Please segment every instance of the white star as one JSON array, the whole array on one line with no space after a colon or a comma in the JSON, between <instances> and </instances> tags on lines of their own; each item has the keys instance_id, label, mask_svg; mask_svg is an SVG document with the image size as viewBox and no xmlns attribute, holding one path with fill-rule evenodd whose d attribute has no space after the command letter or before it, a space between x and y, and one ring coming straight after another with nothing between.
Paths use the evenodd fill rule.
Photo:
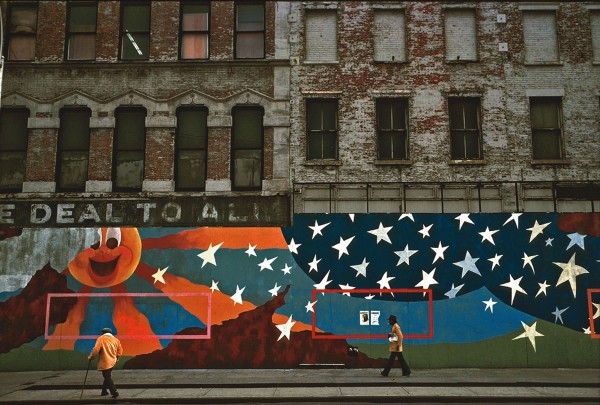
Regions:
<instances>
[{"instance_id":1,"label":"white star","mask_svg":"<svg viewBox=\"0 0 600 405\"><path fill-rule=\"evenodd\" d=\"M428 237L430 236L429 231L432 228L433 224L432 224L428 226L423 225L422 229L419 231L417 232L421 233L423 238Z\"/></svg>"},{"instance_id":2,"label":"white star","mask_svg":"<svg viewBox=\"0 0 600 405\"><path fill-rule=\"evenodd\" d=\"M242 298L242 294L246 287L243 287L241 290L237 284L236 286L236 292L233 296L229 297L234 301L234 306L236 303L242 305L243 303Z\"/></svg>"},{"instance_id":3,"label":"white star","mask_svg":"<svg viewBox=\"0 0 600 405\"><path fill-rule=\"evenodd\" d=\"M372 234L377 237L376 244L377 244L382 240L391 244L391 241L388 235L388 233L392 228L392 226L388 227L383 227L382 223L380 221L379 227L376 229L368 231L368 233Z\"/></svg>"},{"instance_id":4,"label":"white star","mask_svg":"<svg viewBox=\"0 0 600 405\"><path fill-rule=\"evenodd\" d=\"M344 240L341 236L340 238L340 242L335 245L332 246L333 249L338 250L338 259L340 259L341 258L343 254L349 255L347 248L354 238L354 236Z\"/></svg>"},{"instance_id":5,"label":"white star","mask_svg":"<svg viewBox=\"0 0 600 405\"><path fill-rule=\"evenodd\" d=\"M543 233L544 228L548 226L551 223L542 224L540 225L536 219L534 226L531 228L527 228L527 230L531 231L531 234L529 242L532 242L534 238Z\"/></svg>"},{"instance_id":6,"label":"white star","mask_svg":"<svg viewBox=\"0 0 600 405\"><path fill-rule=\"evenodd\" d=\"M458 216L454 218L457 220L459 220L459 230L460 230L465 222L472 224L474 224L472 220L469 217L470 214L468 213L463 213Z\"/></svg>"},{"instance_id":7,"label":"white star","mask_svg":"<svg viewBox=\"0 0 600 405\"><path fill-rule=\"evenodd\" d=\"M559 319L561 323L561 324L565 325L564 324L562 317L562 313L564 313L569 307L566 308L561 310L560 311L558 307L556 307L555 311L551 313L554 315L555 315L555 322L556 324Z\"/></svg>"},{"instance_id":8,"label":"white star","mask_svg":"<svg viewBox=\"0 0 600 405\"><path fill-rule=\"evenodd\" d=\"M437 248L435 247L431 247L431 249L435 252L435 256L433 260L432 264L436 262L439 259L445 260L444 253L447 248L448 249L449 246L442 246L441 241L440 241Z\"/></svg>"},{"instance_id":9,"label":"white star","mask_svg":"<svg viewBox=\"0 0 600 405\"><path fill-rule=\"evenodd\" d=\"M366 262L366 258L364 258L362 264L352 265L350 267L357 271L356 277L358 277L358 275L362 275L362 276L366 277L367 267L369 264L370 263Z\"/></svg>"},{"instance_id":10,"label":"white star","mask_svg":"<svg viewBox=\"0 0 600 405\"><path fill-rule=\"evenodd\" d=\"M328 287L326 286L332 282L332 281L328 279L328 277L330 273L330 271L329 270L323 279L322 279L320 283L316 284L314 284L315 289L320 290L324 290ZM322 293L323 295L325 294L323 293Z\"/></svg>"},{"instance_id":11,"label":"white star","mask_svg":"<svg viewBox=\"0 0 600 405\"><path fill-rule=\"evenodd\" d=\"M600 317L600 304L592 303L592 304L596 309L596 311L592 317L592 319L598 319L596 318Z\"/></svg>"},{"instance_id":12,"label":"white star","mask_svg":"<svg viewBox=\"0 0 600 405\"><path fill-rule=\"evenodd\" d=\"M277 340L278 341L283 337L285 336L289 341L290 337L290 334L292 327L297 323L292 321L292 316L291 314L288 320L285 324L276 325L276 327L282 332Z\"/></svg>"},{"instance_id":13,"label":"white star","mask_svg":"<svg viewBox=\"0 0 600 405\"><path fill-rule=\"evenodd\" d=\"M517 291L526 295L527 295L526 291L521 287L520 288L520 283L523 277L519 277L518 279L514 280L512 276L509 273L510 281L508 282L500 285L511 289L511 304L512 306Z\"/></svg>"},{"instance_id":14,"label":"white star","mask_svg":"<svg viewBox=\"0 0 600 405\"><path fill-rule=\"evenodd\" d=\"M271 296L277 296L279 289L280 291L281 286L278 286L278 285L276 282L275 285L271 290L268 290L269 293L271 293Z\"/></svg>"},{"instance_id":15,"label":"white star","mask_svg":"<svg viewBox=\"0 0 600 405\"><path fill-rule=\"evenodd\" d=\"M168 267L167 267L163 269L157 269L157 272L152 275L152 276L154 279L154 285L158 281L164 284L165 284L165 282L163 276L166 271L167 271Z\"/></svg>"},{"instance_id":16,"label":"white star","mask_svg":"<svg viewBox=\"0 0 600 405\"><path fill-rule=\"evenodd\" d=\"M254 256L256 257L255 249L257 245L252 246L250 243L249 246L247 250L244 252L249 256L247 257Z\"/></svg>"},{"instance_id":17,"label":"white star","mask_svg":"<svg viewBox=\"0 0 600 405\"><path fill-rule=\"evenodd\" d=\"M482 301L486 306L484 310L485 311L487 311L487 309L490 309L490 312L493 313L493 306L498 302L492 301L494 300L490 297L491 298L487 301Z\"/></svg>"},{"instance_id":18,"label":"white star","mask_svg":"<svg viewBox=\"0 0 600 405\"><path fill-rule=\"evenodd\" d=\"M365 299L370 300L374 298L376 296L372 294L369 294L369 295L365 297Z\"/></svg>"},{"instance_id":19,"label":"white star","mask_svg":"<svg viewBox=\"0 0 600 405\"><path fill-rule=\"evenodd\" d=\"M306 311L307 312L315 312L314 309L314 305L319 301L317 300L313 302L309 301L308 302L306 306L305 305Z\"/></svg>"},{"instance_id":20,"label":"white star","mask_svg":"<svg viewBox=\"0 0 600 405\"><path fill-rule=\"evenodd\" d=\"M199 257L203 260L203 263L201 267L202 268L204 267L206 263L210 263L216 266L215 254L216 252L224 242L221 242L221 243L213 247L211 242L208 249L205 251L197 255Z\"/></svg>"},{"instance_id":21,"label":"white star","mask_svg":"<svg viewBox=\"0 0 600 405\"><path fill-rule=\"evenodd\" d=\"M503 255L501 255L495 254L495 257L487 260L492 263L492 271L498 266L499 268L500 264L499 262Z\"/></svg>"},{"instance_id":22,"label":"white star","mask_svg":"<svg viewBox=\"0 0 600 405\"><path fill-rule=\"evenodd\" d=\"M410 264L409 262L409 258L414 254L418 252L418 250L409 250L408 243L403 251L397 251L393 252L399 257L399 260L396 266L400 266L400 264L405 263L408 265Z\"/></svg>"},{"instance_id":23,"label":"white star","mask_svg":"<svg viewBox=\"0 0 600 405\"><path fill-rule=\"evenodd\" d=\"M512 213L510 217L504 222L503 226L512 221L515 223L517 230L519 226L519 217L523 214L521 213Z\"/></svg>"},{"instance_id":24,"label":"white star","mask_svg":"<svg viewBox=\"0 0 600 405\"><path fill-rule=\"evenodd\" d=\"M271 265L278 257L275 257L271 259L264 258L263 262L262 262L257 265L261 268L260 269L261 272L266 269L273 271L273 269Z\"/></svg>"},{"instance_id":25,"label":"white star","mask_svg":"<svg viewBox=\"0 0 600 405\"><path fill-rule=\"evenodd\" d=\"M497 230L491 231L488 226L486 229L484 232L479 232L479 233L482 237L482 243L487 240L488 241L493 245L495 245L494 239L493 238L493 234L497 233L499 231Z\"/></svg>"},{"instance_id":26,"label":"white star","mask_svg":"<svg viewBox=\"0 0 600 405\"><path fill-rule=\"evenodd\" d=\"M426 273L426 272L422 270L422 277L423 277L422 281L421 281L414 286L416 287L420 287L424 289L428 289L431 285L439 283L434 279L434 275L436 270L435 267L430 273Z\"/></svg>"},{"instance_id":27,"label":"white star","mask_svg":"<svg viewBox=\"0 0 600 405\"><path fill-rule=\"evenodd\" d=\"M548 238L547 240L546 238L545 245L546 246L552 246L552 241L553 243L554 238Z\"/></svg>"},{"instance_id":28,"label":"white star","mask_svg":"<svg viewBox=\"0 0 600 405\"><path fill-rule=\"evenodd\" d=\"M450 299L451 299L455 298L457 294L464 285L464 284L457 286L455 288L454 283L452 283L452 288L447 292L444 294Z\"/></svg>"},{"instance_id":29,"label":"white star","mask_svg":"<svg viewBox=\"0 0 600 405\"><path fill-rule=\"evenodd\" d=\"M569 282L572 290L573 296L576 297L576 277L582 274L590 273L586 269L580 266L575 264L575 259L576 253L574 253L568 263L552 262L556 265L562 268L563 270L560 275L556 285L557 286L567 281Z\"/></svg>"},{"instance_id":30,"label":"white star","mask_svg":"<svg viewBox=\"0 0 600 405\"><path fill-rule=\"evenodd\" d=\"M394 277L388 277L387 275L387 271L386 271L378 282L379 286L379 289L391 289L389 282L394 279L396 278Z\"/></svg>"},{"instance_id":31,"label":"white star","mask_svg":"<svg viewBox=\"0 0 600 405\"><path fill-rule=\"evenodd\" d=\"M398 221L400 221L405 218L409 218L412 222L414 222L414 218L412 214L410 213L404 213L399 217Z\"/></svg>"},{"instance_id":32,"label":"white star","mask_svg":"<svg viewBox=\"0 0 600 405\"><path fill-rule=\"evenodd\" d=\"M547 287L551 286L545 282L547 281L545 279L543 283L538 283L538 284L540 287L535 297L537 297L541 294L543 293L546 297L547 295Z\"/></svg>"},{"instance_id":33,"label":"white star","mask_svg":"<svg viewBox=\"0 0 600 405\"><path fill-rule=\"evenodd\" d=\"M591 328L589 327L585 327L587 328L582 328L582 329L584 333L584 334L588 334L591 335Z\"/></svg>"},{"instance_id":34,"label":"white star","mask_svg":"<svg viewBox=\"0 0 600 405\"><path fill-rule=\"evenodd\" d=\"M291 274L291 270L292 268L286 263L285 262L284 268L281 269L281 271L285 274Z\"/></svg>"},{"instance_id":35,"label":"white star","mask_svg":"<svg viewBox=\"0 0 600 405\"><path fill-rule=\"evenodd\" d=\"M587 235L582 235L578 233L573 233L566 235L570 238L570 242L566 250L567 250L572 247L572 246L577 245L583 250L585 250L584 243L584 239Z\"/></svg>"},{"instance_id":36,"label":"white star","mask_svg":"<svg viewBox=\"0 0 600 405\"><path fill-rule=\"evenodd\" d=\"M309 269L309 273L314 270L314 271L318 272L318 263L322 260L320 259L317 260L316 254L313 259L309 264L310 268Z\"/></svg>"},{"instance_id":37,"label":"white star","mask_svg":"<svg viewBox=\"0 0 600 405\"><path fill-rule=\"evenodd\" d=\"M289 245L288 244L288 248L291 253L298 254L298 248L302 245L296 243L293 238L292 238Z\"/></svg>"},{"instance_id":38,"label":"white star","mask_svg":"<svg viewBox=\"0 0 600 405\"><path fill-rule=\"evenodd\" d=\"M354 222L355 216L355 214L348 214L351 221L352 222Z\"/></svg>"},{"instance_id":39,"label":"white star","mask_svg":"<svg viewBox=\"0 0 600 405\"><path fill-rule=\"evenodd\" d=\"M319 225L317 221L315 219L315 225L313 226L309 226L309 228L313 230L312 240L313 239L314 239L317 234L322 236L322 232L321 232L323 229L324 228L330 224L330 222L327 223L322 225Z\"/></svg>"},{"instance_id":40,"label":"white star","mask_svg":"<svg viewBox=\"0 0 600 405\"><path fill-rule=\"evenodd\" d=\"M339 287L343 290L352 290L356 288L357 287L351 286L349 284L341 285L340 283ZM342 295L350 296L350 293L342 293Z\"/></svg>"},{"instance_id":41,"label":"white star","mask_svg":"<svg viewBox=\"0 0 600 405\"><path fill-rule=\"evenodd\" d=\"M215 293L214 292L215 290L220 291L219 287L218 289L218 283L220 282L216 282L213 280L211 280L212 284L211 282L211 288L210 286L211 292Z\"/></svg>"},{"instance_id":42,"label":"white star","mask_svg":"<svg viewBox=\"0 0 600 405\"><path fill-rule=\"evenodd\" d=\"M533 273L535 274L535 270L532 261L535 258L539 256L537 255L528 256L525 252L522 259L523 261L523 267L524 269L526 265L529 265Z\"/></svg>"},{"instance_id":43,"label":"white star","mask_svg":"<svg viewBox=\"0 0 600 405\"><path fill-rule=\"evenodd\" d=\"M537 321L532 324L532 326L528 326L528 325L521 321L522 324L525 330L525 332L518 336L512 339L514 340L527 337L530 341L534 349L535 352L536 350L536 346L535 337L545 336L540 333L536 331L536 325Z\"/></svg>"},{"instance_id":44,"label":"white star","mask_svg":"<svg viewBox=\"0 0 600 405\"><path fill-rule=\"evenodd\" d=\"M464 277L468 272L472 272L480 276L481 276L481 274L478 269L475 263L480 259L478 258L472 258L468 250L463 261L452 263L455 265L462 268L462 274L461 278L465 278Z\"/></svg>"}]
</instances>

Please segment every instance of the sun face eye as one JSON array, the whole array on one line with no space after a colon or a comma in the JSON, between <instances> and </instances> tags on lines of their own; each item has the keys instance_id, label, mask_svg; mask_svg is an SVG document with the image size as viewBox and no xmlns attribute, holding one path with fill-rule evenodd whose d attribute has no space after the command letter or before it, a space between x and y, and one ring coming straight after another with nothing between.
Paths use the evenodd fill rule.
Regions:
<instances>
[{"instance_id":1,"label":"sun face eye","mask_svg":"<svg viewBox=\"0 0 600 405\"><path fill-rule=\"evenodd\" d=\"M102 236L101 229L97 229L97 234L94 238L98 240L90 246L92 249L96 250L100 247L102 240Z\"/></svg>"},{"instance_id":2,"label":"sun face eye","mask_svg":"<svg viewBox=\"0 0 600 405\"><path fill-rule=\"evenodd\" d=\"M120 228L108 228L106 234L106 246L111 249L115 249L116 247L120 246L121 242L121 233Z\"/></svg>"}]
</instances>

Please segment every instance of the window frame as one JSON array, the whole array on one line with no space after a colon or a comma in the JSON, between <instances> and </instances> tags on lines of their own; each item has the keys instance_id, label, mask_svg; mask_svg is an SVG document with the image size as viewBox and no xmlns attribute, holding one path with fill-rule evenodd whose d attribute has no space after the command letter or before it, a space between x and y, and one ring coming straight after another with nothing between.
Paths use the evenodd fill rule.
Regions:
<instances>
[{"instance_id":1,"label":"window frame","mask_svg":"<svg viewBox=\"0 0 600 405\"><path fill-rule=\"evenodd\" d=\"M454 161L480 161L484 159L483 153L482 108L482 102L481 97L477 96L447 96L448 120L450 139L450 158ZM476 107L475 115L477 123L477 128L467 128L465 116L465 111L470 101L476 101ZM469 156L468 140L474 136L477 143L477 156ZM462 115L460 126L456 126L454 121L452 111L453 107L457 107L461 109ZM455 149L456 141L461 141L462 149L460 155ZM458 105L450 105L456 103Z\"/></svg>"},{"instance_id":2,"label":"window frame","mask_svg":"<svg viewBox=\"0 0 600 405\"><path fill-rule=\"evenodd\" d=\"M149 60L151 33L151 24L152 18L151 9L151 5L147 0L143 1L126 0L121 3L120 8L119 40L119 46L118 57L120 61L145 61ZM148 13L147 31L128 31L125 27L125 11L127 7L141 7L139 6L147 7ZM125 58L123 49L125 42L125 37L130 35L133 39L133 34L138 35L144 35L147 39L147 54L145 57L133 58ZM135 44L134 47L138 44L133 40Z\"/></svg>"},{"instance_id":3,"label":"window frame","mask_svg":"<svg viewBox=\"0 0 600 405\"><path fill-rule=\"evenodd\" d=\"M335 161L338 159L339 151L339 100L336 98L307 98L305 101L306 122L305 120L306 130L306 161L322 161L324 160ZM320 128L310 128L310 105L321 104L321 124L323 123L324 111L323 107L327 104L331 104L334 106L335 116L333 120L335 127L334 129L324 129L322 124ZM332 135L334 138L334 157L325 156L324 149L324 140L326 135ZM320 156L312 156L310 146L312 142L312 138L316 136L320 136L321 151Z\"/></svg>"},{"instance_id":4,"label":"window frame","mask_svg":"<svg viewBox=\"0 0 600 405\"><path fill-rule=\"evenodd\" d=\"M189 60L193 61L210 59L210 45L211 13L211 4L209 0L192 2L191 0L181 1L180 7L179 42L179 60ZM207 26L206 30L190 30L188 31L184 30L184 22L185 8L190 6L203 6L207 7ZM186 34L202 34L206 35L206 57L194 58L184 58L183 54L184 48L184 39L187 35Z\"/></svg>"},{"instance_id":5,"label":"window frame","mask_svg":"<svg viewBox=\"0 0 600 405\"><path fill-rule=\"evenodd\" d=\"M22 180L20 185L18 185L3 187L0 181L0 193L21 192L22 190L22 183L25 181L27 153L29 140L28 120L31 116L31 111L25 107L2 107L0 110L0 121L1 123L3 113L12 112L17 114L21 113L25 119L25 132L21 141L24 145L20 148L11 148L3 149L1 141L0 142L0 155L20 153L23 155L21 164ZM15 122L15 119L11 118L9 122ZM2 133L0 133L0 138L2 137ZM6 172L2 171L1 175Z\"/></svg>"},{"instance_id":6,"label":"window frame","mask_svg":"<svg viewBox=\"0 0 600 405\"><path fill-rule=\"evenodd\" d=\"M85 107L64 107L59 111L60 123L58 138L56 156L56 173L55 177L56 181L56 187L57 191L85 191L86 182L88 177L89 165L90 138L91 132L89 124L89 119L92 113L90 108ZM64 114L70 112L87 113L88 117L87 136L86 142L87 146L81 149L75 148L65 148L62 146L65 139L65 123ZM69 153L67 152L84 152L85 155L86 167L83 184L81 184L74 186L67 186L63 185L62 167L64 166L66 160L64 155ZM74 136L82 135L78 133Z\"/></svg>"},{"instance_id":7,"label":"window frame","mask_svg":"<svg viewBox=\"0 0 600 405\"><path fill-rule=\"evenodd\" d=\"M243 1L237 0L235 1L234 24L234 59L266 59L266 6L265 1L261 0L252 1L248 0ZM261 5L263 11L262 30L240 30L238 26L239 22L238 21L240 14L240 6L256 6ZM240 40L239 38L240 34L262 34L262 56L256 57L245 57L239 56L239 52L240 48L239 44Z\"/></svg>"},{"instance_id":8,"label":"window frame","mask_svg":"<svg viewBox=\"0 0 600 405\"><path fill-rule=\"evenodd\" d=\"M375 105L376 113L377 152L377 159L381 161L408 161L410 157L409 152L409 127L408 123L409 115L409 101L408 97L382 97L376 99ZM394 128L392 111L395 107L399 108L402 115L404 115L404 128ZM389 107L390 117L391 128L382 128L380 116L383 112L383 107ZM383 141L384 134L388 134L391 144L391 152L389 157L382 157ZM397 144L403 146L403 152L400 152L401 156L398 156L394 151L393 144L394 146L393 138L398 137Z\"/></svg>"},{"instance_id":9,"label":"window frame","mask_svg":"<svg viewBox=\"0 0 600 405\"><path fill-rule=\"evenodd\" d=\"M176 110L177 118L177 125L175 135L174 178L176 191L201 191L205 190L208 170L208 108L201 106L181 106ZM181 147L181 131L181 119L180 112L201 112L205 114L205 136L203 148L187 148ZM199 150L204 151L204 177L202 180L202 185L198 187L187 187L181 186L179 179L180 163L180 157L181 151L197 151Z\"/></svg>"},{"instance_id":10,"label":"window frame","mask_svg":"<svg viewBox=\"0 0 600 405\"><path fill-rule=\"evenodd\" d=\"M231 145L231 165L230 169L231 185L232 190L239 191L245 191L262 190L262 181L264 178L264 140L265 130L264 123L265 111L263 107L254 105L250 106L246 105L238 105L233 107L231 112L232 116ZM260 112L262 117L262 124L260 130L260 144L258 148L254 147L236 147L236 122L238 118L236 116L238 111L251 111ZM259 184L255 186L240 186L236 185L236 173L235 169L236 159L236 152L241 151L260 151L260 175Z\"/></svg>"},{"instance_id":11,"label":"window frame","mask_svg":"<svg viewBox=\"0 0 600 405\"><path fill-rule=\"evenodd\" d=\"M37 38L39 18L39 7L37 2L29 2L17 3L11 2L8 6L8 11L7 26L6 30L7 38L5 52L6 59L9 61L32 61L36 59ZM35 32L21 32L12 30L12 23L14 19L13 12L18 9L24 10L27 9L35 10ZM11 57L11 46L15 38L33 38L33 55L29 58L15 58Z\"/></svg>"},{"instance_id":12,"label":"window frame","mask_svg":"<svg viewBox=\"0 0 600 405\"><path fill-rule=\"evenodd\" d=\"M140 106L120 106L115 109L115 127L113 143L112 170L111 178L113 191L136 192L142 191L145 171L146 156L145 155L146 149L147 129L145 124L145 120L147 117L147 109ZM126 148L120 149L119 140L121 135L119 129L121 119L120 114L122 112L143 112L144 116L144 127L143 141L141 147L135 148ZM141 152L142 159L141 176L140 185L135 187L121 186L118 185L119 174L118 170L119 152Z\"/></svg>"},{"instance_id":13,"label":"window frame","mask_svg":"<svg viewBox=\"0 0 600 405\"><path fill-rule=\"evenodd\" d=\"M529 101L530 128L531 134L531 155L533 161L562 161L566 160L566 155L564 141L564 128L563 105L563 97L559 96L531 96L528 101ZM534 119L533 115L534 103L538 101L542 101L547 102L555 102L556 112L556 122L559 128L547 127L534 127ZM539 150L536 154L536 137L539 138L544 133L554 132L558 132L558 139L555 140L558 151L558 156L539 156Z\"/></svg>"},{"instance_id":14,"label":"window frame","mask_svg":"<svg viewBox=\"0 0 600 405\"><path fill-rule=\"evenodd\" d=\"M69 1L68 3L66 24L65 31L65 48L64 59L68 61L92 61L96 59L96 43L98 24L98 2L90 0L91 1ZM95 11L95 19L94 30L93 32L87 31L75 31L70 28L72 12L73 12L73 8L83 8L86 7L94 7ZM70 50L73 36L88 36L93 37L94 48L93 51L93 57L89 58L74 58L70 57Z\"/></svg>"}]
</instances>

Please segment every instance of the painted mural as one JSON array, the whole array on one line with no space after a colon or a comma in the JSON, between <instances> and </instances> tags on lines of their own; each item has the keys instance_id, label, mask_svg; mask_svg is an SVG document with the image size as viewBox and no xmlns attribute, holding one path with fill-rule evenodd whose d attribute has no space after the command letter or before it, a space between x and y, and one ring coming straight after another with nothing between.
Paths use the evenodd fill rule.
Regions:
<instances>
[{"instance_id":1,"label":"painted mural","mask_svg":"<svg viewBox=\"0 0 600 405\"><path fill-rule=\"evenodd\" d=\"M86 368L88 354L101 328L111 326L123 343L125 354L118 368L290 368L312 365L334 364L349 367L380 367L387 357L387 316L396 314L405 335L405 356L413 368L463 367L597 367L600 362L600 214L513 213L500 214L297 214L289 228L136 228L8 229L0 231L0 370L32 370Z\"/></svg>"}]
</instances>

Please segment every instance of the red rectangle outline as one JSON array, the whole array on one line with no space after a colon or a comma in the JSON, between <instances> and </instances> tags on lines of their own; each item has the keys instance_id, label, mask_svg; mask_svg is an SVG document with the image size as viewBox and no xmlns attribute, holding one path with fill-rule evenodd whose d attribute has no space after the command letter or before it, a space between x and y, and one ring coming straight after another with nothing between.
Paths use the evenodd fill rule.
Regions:
<instances>
[{"instance_id":1,"label":"red rectangle outline","mask_svg":"<svg viewBox=\"0 0 600 405\"><path fill-rule=\"evenodd\" d=\"M589 317L590 325L591 337L594 338L600 338L600 331L596 332L595 330L593 316L592 293L600 293L600 289L588 289L587 291L588 301L588 305Z\"/></svg>"},{"instance_id":2,"label":"red rectangle outline","mask_svg":"<svg viewBox=\"0 0 600 405\"><path fill-rule=\"evenodd\" d=\"M355 289L351 290L337 289L312 289L312 302L315 302L317 293L373 293L388 293L401 292L418 293L420 292L428 294L429 328L429 334L404 334L404 338L433 338L433 298L432 289ZM387 334L376 335L360 334L339 335L321 334L316 334L316 311L312 311L312 339L357 339L388 338Z\"/></svg>"},{"instance_id":3,"label":"red rectangle outline","mask_svg":"<svg viewBox=\"0 0 600 405\"><path fill-rule=\"evenodd\" d=\"M151 338L164 339L183 339L202 340L211 338L211 318L212 294L208 293L47 293L46 315L45 326L45 339L49 340L58 339L97 339L98 335L59 336L54 337L48 334L49 328L49 324L50 302L53 297L140 297L158 297L181 296L207 296L207 312L206 335L133 335L119 336L120 339L147 339Z\"/></svg>"}]
</instances>

